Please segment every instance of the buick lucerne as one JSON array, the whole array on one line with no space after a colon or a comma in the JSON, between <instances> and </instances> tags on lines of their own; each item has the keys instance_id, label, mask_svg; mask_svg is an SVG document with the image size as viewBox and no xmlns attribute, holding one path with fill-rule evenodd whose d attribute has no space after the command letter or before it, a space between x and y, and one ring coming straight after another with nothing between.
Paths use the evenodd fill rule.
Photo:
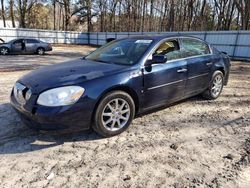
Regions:
<instances>
[{"instance_id":1,"label":"buick lucerne","mask_svg":"<svg viewBox=\"0 0 250 188\"><path fill-rule=\"evenodd\" d=\"M127 129L136 115L144 113L149 110L200 94L206 99L210 100L215 99L221 94L223 86L227 84L229 75L230 65L230 61L229 57L201 39L185 36L167 35L169 36L141 36L115 40L99 48L85 57L77 60L53 65L46 66L42 68L31 72L19 79L15 84L11 93L11 103L25 123L32 128L40 130L79 130L92 128L99 134L104 137L114 136L122 132Z\"/></svg>"}]
</instances>

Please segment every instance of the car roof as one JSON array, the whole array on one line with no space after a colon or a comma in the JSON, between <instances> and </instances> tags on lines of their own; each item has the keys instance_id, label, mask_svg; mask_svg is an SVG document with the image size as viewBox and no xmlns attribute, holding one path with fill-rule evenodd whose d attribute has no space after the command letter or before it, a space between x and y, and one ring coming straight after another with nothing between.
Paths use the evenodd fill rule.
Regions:
<instances>
[{"instance_id":1,"label":"car roof","mask_svg":"<svg viewBox=\"0 0 250 188\"><path fill-rule=\"evenodd\" d=\"M15 38L17 39L13 39L9 41L8 42L8 43L17 41L18 40L36 40L40 42L43 42L41 40L34 38Z\"/></svg>"},{"instance_id":2,"label":"car roof","mask_svg":"<svg viewBox=\"0 0 250 188\"><path fill-rule=\"evenodd\" d=\"M150 40L159 41L163 39L171 38L175 37L177 38L181 37L185 37L197 39L202 40L202 39L195 37L187 35L175 34L161 34L157 35L145 35L131 36L126 38L139 39L143 39Z\"/></svg>"},{"instance_id":3,"label":"car roof","mask_svg":"<svg viewBox=\"0 0 250 188\"><path fill-rule=\"evenodd\" d=\"M24 38L19 38L13 39L10 41L21 40L34 40L41 41L39 39L33 38L28 38L22 37Z\"/></svg>"}]
</instances>

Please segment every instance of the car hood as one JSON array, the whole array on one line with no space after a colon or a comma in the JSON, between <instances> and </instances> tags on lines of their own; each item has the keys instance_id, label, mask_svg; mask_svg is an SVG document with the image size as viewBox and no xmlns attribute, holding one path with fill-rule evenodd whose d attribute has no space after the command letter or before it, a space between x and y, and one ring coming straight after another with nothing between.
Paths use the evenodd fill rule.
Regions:
<instances>
[{"instance_id":1,"label":"car hood","mask_svg":"<svg viewBox=\"0 0 250 188\"><path fill-rule=\"evenodd\" d=\"M121 65L104 63L82 59L78 59L78 60L46 66L42 68L38 69L27 74L17 81L21 83L30 88L32 88L33 92L40 92L47 89L61 86L70 85L81 83L85 81L94 79L109 75L122 70L127 67Z\"/></svg>"}]
</instances>

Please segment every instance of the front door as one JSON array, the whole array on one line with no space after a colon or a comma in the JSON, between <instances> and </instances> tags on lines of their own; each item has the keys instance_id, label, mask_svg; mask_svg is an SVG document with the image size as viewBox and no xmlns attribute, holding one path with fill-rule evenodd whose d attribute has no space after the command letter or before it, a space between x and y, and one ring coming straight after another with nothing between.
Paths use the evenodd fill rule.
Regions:
<instances>
[{"instance_id":1,"label":"front door","mask_svg":"<svg viewBox=\"0 0 250 188\"><path fill-rule=\"evenodd\" d=\"M187 76L187 62L180 57L182 53L180 49L179 41L176 39L172 39L174 40L169 40L165 41L154 51L152 55L157 54L166 55L167 59L166 63L162 64L154 64L148 67L144 67L144 108L146 109L157 106L163 105L168 103L179 99L183 97L185 92L185 87Z\"/></svg>"},{"instance_id":2,"label":"front door","mask_svg":"<svg viewBox=\"0 0 250 188\"><path fill-rule=\"evenodd\" d=\"M26 53L25 52L25 40L21 39L19 39L15 41L12 43L12 52L16 54Z\"/></svg>"}]
</instances>

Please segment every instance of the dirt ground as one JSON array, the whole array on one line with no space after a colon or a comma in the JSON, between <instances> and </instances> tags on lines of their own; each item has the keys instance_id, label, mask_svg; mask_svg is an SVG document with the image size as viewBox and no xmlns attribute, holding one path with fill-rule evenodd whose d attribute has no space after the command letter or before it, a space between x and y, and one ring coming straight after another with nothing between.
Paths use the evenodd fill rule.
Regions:
<instances>
[{"instance_id":1,"label":"dirt ground","mask_svg":"<svg viewBox=\"0 0 250 188\"><path fill-rule=\"evenodd\" d=\"M229 84L224 89L220 98L214 101L204 100L200 97L195 97L135 119L129 129L121 135L106 139L101 138L93 132L84 132L64 134L46 133L37 133L24 126L9 104L9 96L12 86L18 78L31 70L42 66L80 57L94 48L76 46L74 47L56 47L55 51L45 56L12 56L0 57L0 187L7 187L139 187L174 187L178 188L187 187L234 187L246 188L250 186L250 63L244 62L232 62L232 67Z\"/></svg>"}]
</instances>

